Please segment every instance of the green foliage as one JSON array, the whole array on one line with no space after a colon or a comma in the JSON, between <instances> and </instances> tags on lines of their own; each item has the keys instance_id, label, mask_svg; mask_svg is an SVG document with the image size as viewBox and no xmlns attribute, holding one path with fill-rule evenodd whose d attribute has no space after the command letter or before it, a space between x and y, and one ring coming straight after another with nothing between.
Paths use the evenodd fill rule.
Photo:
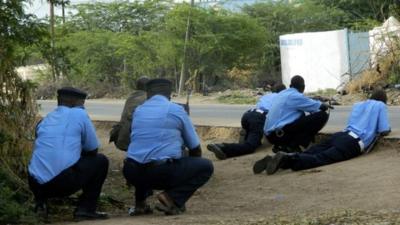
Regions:
<instances>
[{"instance_id":1,"label":"green foliage","mask_svg":"<svg viewBox=\"0 0 400 225\"><path fill-rule=\"evenodd\" d=\"M30 208L26 206L27 202L29 205L29 194L21 190L9 177L8 173L7 173L0 168L0 224L14 224L18 223L27 224L37 224L38 220L37 219Z\"/></svg>"},{"instance_id":2,"label":"green foliage","mask_svg":"<svg viewBox=\"0 0 400 225\"><path fill-rule=\"evenodd\" d=\"M256 19L265 27L267 36L266 39L266 49L260 66L270 74L275 74L280 75L280 59L279 36L285 34L303 32L322 31L342 28L348 19L347 15L343 12L333 7L317 4L310 1L301 1L290 4L283 1L275 1L277 2L258 3L244 7L243 12Z\"/></svg>"},{"instance_id":3,"label":"green foliage","mask_svg":"<svg viewBox=\"0 0 400 225\"><path fill-rule=\"evenodd\" d=\"M367 30L373 28L374 24L370 21L377 21L382 22L386 19L391 15L396 16L399 12L399 0L311 0L315 3L325 5L325 6L338 9L346 13L350 19L346 25L354 28L358 28L363 30ZM360 24L364 24L366 26L360 26Z\"/></svg>"},{"instance_id":4,"label":"green foliage","mask_svg":"<svg viewBox=\"0 0 400 225\"><path fill-rule=\"evenodd\" d=\"M29 223L24 219L28 212L28 208L24 205L28 199L27 185L25 181L27 162L30 154L33 123L34 123L37 110L35 101L32 96L32 91L35 87L31 82L23 81L17 75L14 70L15 66L21 62L21 58L17 51L35 43L40 41L44 32L40 24L35 21L31 16L24 14L22 7L24 1L19 0L15 1L0 1L0 111L0 223L19 223L17 222Z\"/></svg>"},{"instance_id":5,"label":"green foliage","mask_svg":"<svg viewBox=\"0 0 400 225\"><path fill-rule=\"evenodd\" d=\"M77 13L69 15L65 24L57 24L54 50L50 46L50 40L47 36L39 45L37 51L41 53L43 59L54 66L56 77L47 77L58 84L62 83L74 85L89 90L93 97L101 97L107 94L127 92L134 88L135 79L143 75L154 77L165 77L178 82L182 65L185 61L186 86L199 91L202 84L211 85L221 85L223 80L229 78L229 72L235 69L248 72L254 77L262 75L261 80L280 79L280 59L279 36L288 33L323 31L350 27L357 30L366 30L379 24L390 15L399 15L400 7L395 0L300 0L288 2L284 0L272 1L265 1L252 5L245 6L241 12L231 12L224 10L216 10L183 4L173 4L171 0L145 0L143 1L121 1L109 3L80 4L73 6ZM190 23L186 57L183 53L188 20ZM258 81L255 77L252 82Z\"/></svg>"},{"instance_id":6,"label":"green foliage","mask_svg":"<svg viewBox=\"0 0 400 225\"><path fill-rule=\"evenodd\" d=\"M144 31L150 31L162 24L163 16L167 13L168 9L171 5L170 1L156 0L148 0L144 1L136 1L132 2L126 1L122 1L107 3L85 4L80 4L72 7L79 12L71 18L68 26L74 27L74 29L90 31L105 30L115 32L125 32L137 35Z\"/></svg>"},{"instance_id":7,"label":"green foliage","mask_svg":"<svg viewBox=\"0 0 400 225\"><path fill-rule=\"evenodd\" d=\"M143 75L154 77L166 77L172 80L176 80L183 60L183 49L187 20L190 14L190 40L188 44L187 67L190 77L191 86L196 89L203 80L213 80L216 75L223 75L233 68L239 68L254 69L263 53L266 30L255 19L243 14L235 14L223 11L217 12L211 9L193 8L186 4L178 5L172 8L168 8L171 4L167 1L148 1L139 2L129 2L85 4L76 6L79 14L71 16L66 24L57 28L57 34L54 58L50 52L49 40L41 46L40 50L48 62L55 64L58 76L55 78L66 80L70 84L87 89L92 93L92 97L100 97L108 93L112 93L124 90L128 91L134 88L135 79Z\"/></svg>"}]
</instances>

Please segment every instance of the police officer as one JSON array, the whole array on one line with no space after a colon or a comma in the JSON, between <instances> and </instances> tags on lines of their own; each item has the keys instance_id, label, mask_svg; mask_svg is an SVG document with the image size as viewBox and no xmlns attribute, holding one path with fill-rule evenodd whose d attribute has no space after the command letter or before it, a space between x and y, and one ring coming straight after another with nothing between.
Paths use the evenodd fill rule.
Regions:
<instances>
[{"instance_id":1,"label":"police officer","mask_svg":"<svg viewBox=\"0 0 400 225\"><path fill-rule=\"evenodd\" d=\"M280 168L284 169L301 170L322 166L350 159L358 156L370 149L368 146L373 145L374 140L377 136L386 135L390 132L390 127L388 119L386 103L387 98L386 93L382 90L376 90L371 96L369 100L361 102L355 104L350 115L347 126L344 131L335 133L327 140L311 147L302 153L289 153L279 152L270 160L259 161L257 166L260 173L265 167L268 174L273 174Z\"/></svg>"},{"instance_id":2,"label":"police officer","mask_svg":"<svg viewBox=\"0 0 400 225\"><path fill-rule=\"evenodd\" d=\"M314 136L321 130L326 123L329 117L326 111L330 106L320 102L309 98L303 95L305 87L304 79L300 76L296 75L291 80L290 88L280 92L276 97L269 112L264 128L264 132L269 142L274 145L274 152L280 151L293 152L301 151L300 145L306 148L314 139Z\"/></svg>"},{"instance_id":3,"label":"police officer","mask_svg":"<svg viewBox=\"0 0 400 225\"><path fill-rule=\"evenodd\" d=\"M179 214L185 211L185 203L197 189L207 182L213 173L213 165L210 161L201 157L200 140L190 119L183 107L170 101L172 87L172 83L168 80L164 79L152 79L147 84L147 100L135 110L132 123L131 141L127 153L127 157L124 163L123 173L128 183L132 184L135 188L135 208L130 211L130 215L150 214L152 210L146 202L147 197L153 194L153 189L164 190L157 197L160 203L156 207L156 209L163 212L167 215L172 215ZM189 150L189 157L182 157L182 145L185 145Z\"/></svg>"},{"instance_id":4,"label":"police officer","mask_svg":"<svg viewBox=\"0 0 400 225\"><path fill-rule=\"evenodd\" d=\"M146 99L146 84L149 79L145 76L141 76L136 82L136 91L131 94L126 101L124 107L123 111L121 115L121 118L119 123L113 126L113 128L110 133L110 142L114 142L116 147L121 150L126 151L128 148L130 141L130 135L132 119L132 115L137 106L143 103Z\"/></svg>"},{"instance_id":5,"label":"police officer","mask_svg":"<svg viewBox=\"0 0 400 225\"><path fill-rule=\"evenodd\" d=\"M207 149L214 153L217 158L221 160L228 158L254 153L257 147L261 146L261 142L263 135L263 129L267 114L270 109L273 102L278 93L286 88L283 84L276 84L272 89L272 93L267 94L261 97L257 103L255 108L251 109L244 113L241 119L241 125L245 132L244 143L233 143L211 144L207 145Z\"/></svg>"},{"instance_id":6,"label":"police officer","mask_svg":"<svg viewBox=\"0 0 400 225\"><path fill-rule=\"evenodd\" d=\"M71 87L65 87L58 90L58 107L47 115L36 127L36 138L32 158L29 165L29 185L35 197L36 204L35 210L43 216L47 216L47 198L68 196L82 189L77 208L73 211L75 220L92 219L106 219L108 214L96 212L96 204L108 171L108 160L104 155L97 153L99 147L99 143L95 133L95 129L84 108L84 102L87 95L85 92Z\"/></svg>"}]
</instances>

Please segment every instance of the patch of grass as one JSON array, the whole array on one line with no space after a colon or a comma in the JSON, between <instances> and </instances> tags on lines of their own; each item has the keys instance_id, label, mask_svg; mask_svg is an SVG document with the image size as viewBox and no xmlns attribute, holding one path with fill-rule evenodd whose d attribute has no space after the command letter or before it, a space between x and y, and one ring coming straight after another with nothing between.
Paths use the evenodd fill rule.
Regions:
<instances>
[{"instance_id":1,"label":"patch of grass","mask_svg":"<svg viewBox=\"0 0 400 225\"><path fill-rule=\"evenodd\" d=\"M33 212L27 205L30 205L30 194L23 191L16 185L0 167L0 224L38 224L39 222L36 216Z\"/></svg>"},{"instance_id":2,"label":"patch of grass","mask_svg":"<svg viewBox=\"0 0 400 225\"><path fill-rule=\"evenodd\" d=\"M232 93L232 94L220 96L217 98L218 102L228 104L256 104L257 100L257 97L253 96L248 96L238 93Z\"/></svg>"}]
</instances>

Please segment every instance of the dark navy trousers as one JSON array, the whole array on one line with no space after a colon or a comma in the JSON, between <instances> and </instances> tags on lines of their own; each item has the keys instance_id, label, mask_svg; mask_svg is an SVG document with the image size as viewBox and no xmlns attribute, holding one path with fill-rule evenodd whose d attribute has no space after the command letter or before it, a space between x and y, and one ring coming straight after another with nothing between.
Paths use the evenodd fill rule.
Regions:
<instances>
[{"instance_id":1,"label":"dark navy trousers","mask_svg":"<svg viewBox=\"0 0 400 225\"><path fill-rule=\"evenodd\" d=\"M145 164L141 164L131 159L126 159L124 163L123 174L127 181L135 187L135 198L136 202L144 201L148 196L152 195L153 189L160 190L164 190L174 201L178 207L183 207L188 199L190 198L195 191L207 182L213 173L213 166L210 160L199 157L184 157L179 159L175 159L159 164L155 163Z\"/></svg>"},{"instance_id":2,"label":"dark navy trousers","mask_svg":"<svg viewBox=\"0 0 400 225\"><path fill-rule=\"evenodd\" d=\"M243 114L241 119L241 123L242 127L246 132L245 140L244 143L224 143L224 147L221 150L225 153L227 157L233 157L248 154L254 153L257 147L261 146L261 142L263 135L263 129L266 118L266 113L260 113L253 110L250 110Z\"/></svg>"},{"instance_id":3,"label":"dark navy trousers","mask_svg":"<svg viewBox=\"0 0 400 225\"><path fill-rule=\"evenodd\" d=\"M302 146L306 148L310 143L314 141L315 136L325 125L329 118L328 112L323 111L318 112L309 114L310 115L303 115L298 119L291 123L286 125L282 128L283 134L282 136L278 136L275 131L267 135L267 138L269 142L275 145L294 147Z\"/></svg>"},{"instance_id":4,"label":"dark navy trousers","mask_svg":"<svg viewBox=\"0 0 400 225\"><path fill-rule=\"evenodd\" d=\"M312 146L305 151L301 153L296 153L289 161L288 167L294 170L301 170L313 168L338 162L350 159L359 156L361 153L360 147L358 143L359 139L354 138L345 132L337 132L325 141L319 144Z\"/></svg>"},{"instance_id":5,"label":"dark navy trousers","mask_svg":"<svg viewBox=\"0 0 400 225\"><path fill-rule=\"evenodd\" d=\"M61 173L45 184L39 184L33 176L28 176L29 186L34 195L37 202L45 202L48 198L61 197L66 197L82 189L82 193L79 198L78 208L89 211L96 211L97 201L101 193L102 187L108 172L108 167L109 163L107 158L101 154L94 155L82 156L77 163L61 172Z\"/></svg>"}]
</instances>

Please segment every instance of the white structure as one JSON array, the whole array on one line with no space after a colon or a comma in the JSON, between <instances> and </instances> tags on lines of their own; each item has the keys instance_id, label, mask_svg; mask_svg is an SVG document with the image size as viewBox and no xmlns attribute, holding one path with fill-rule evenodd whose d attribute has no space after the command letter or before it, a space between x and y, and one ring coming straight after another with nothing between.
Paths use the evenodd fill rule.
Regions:
<instances>
[{"instance_id":1,"label":"white structure","mask_svg":"<svg viewBox=\"0 0 400 225\"><path fill-rule=\"evenodd\" d=\"M369 31L370 39L371 62L374 66L378 58L386 55L391 48L393 42L400 40L400 22L393 17L391 17L385 21L382 26L373 28L375 29Z\"/></svg>"},{"instance_id":2,"label":"white structure","mask_svg":"<svg viewBox=\"0 0 400 225\"><path fill-rule=\"evenodd\" d=\"M303 33L291 34L280 36L280 50L281 56L282 78L283 83L288 86L291 78L295 75L300 75L305 79L306 87L305 92L312 92L329 88L339 89L353 76L358 74L369 66L369 42L368 33L354 33L350 32L346 29L340 30L321 32Z\"/></svg>"},{"instance_id":3,"label":"white structure","mask_svg":"<svg viewBox=\"0 0 400 225\"><path fill-rule=\"evenodd\" d=\"M36 64L38 65L34 65L24 66L16 68L16 71L19 76L24 80L35 80L41 72L43 72L47 70L48 69L48 65L44 64Z\"/></svg>"}]
</instances>

